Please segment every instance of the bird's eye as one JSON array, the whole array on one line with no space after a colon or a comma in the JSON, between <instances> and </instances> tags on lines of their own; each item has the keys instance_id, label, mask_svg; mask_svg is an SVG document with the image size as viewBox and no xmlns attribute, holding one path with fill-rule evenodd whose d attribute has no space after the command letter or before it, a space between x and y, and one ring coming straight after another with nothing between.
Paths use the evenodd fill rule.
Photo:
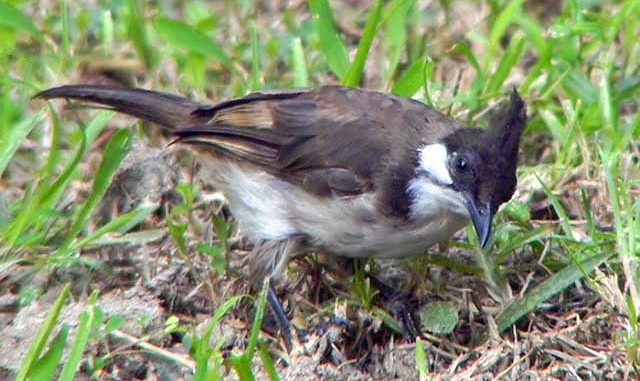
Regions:
<instances>
[{"instance_id":1,"label":"bird's eye","mask_svg":"<svg viewBox=\"0 0 640 381\"><path fill-rule=\"evenodd\" d=\"M468 164L466 160L464 158L460 157L456 159L456 163L455 163L457 171L460 172L465 172L468 168Z\"/></svg>"}]
</instances>

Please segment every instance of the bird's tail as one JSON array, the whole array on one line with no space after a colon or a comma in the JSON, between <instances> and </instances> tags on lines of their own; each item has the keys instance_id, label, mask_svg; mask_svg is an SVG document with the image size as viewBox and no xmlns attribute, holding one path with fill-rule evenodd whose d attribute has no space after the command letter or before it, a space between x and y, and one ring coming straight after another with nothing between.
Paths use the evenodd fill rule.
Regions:
<instances>
[{"instance_id":1,"label":"bird's tail","mask_svg":"<svg viewBox=\"0 0 640 381\"><path fill-rule=\"evenodd\" d=\"M206 106L182 97L169 94L141 89L125 89L105 86L87 85L71 85L48 89L39 93L34 97L43 99L66 98L80 100L106 106L111 109L163 126L170 131L174 131L177 127L185 127L204 116L196 112Z\"/></svg>"}]
</instances>

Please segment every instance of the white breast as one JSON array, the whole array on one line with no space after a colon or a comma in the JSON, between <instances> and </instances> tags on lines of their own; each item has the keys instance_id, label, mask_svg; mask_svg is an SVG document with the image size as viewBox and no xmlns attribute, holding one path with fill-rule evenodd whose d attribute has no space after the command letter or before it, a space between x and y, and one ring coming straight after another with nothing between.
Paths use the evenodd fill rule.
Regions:
<instances>
[{"instance_id":1,"label":"white breast","mask_svg":"<svg viewBox=\"0 0 640 381\"><path fill-rule=\"evenodd\" d=\"M375 201L372 195L329 200L312 195L267 173L242 169L231 162L217 168L224 168L222 172L218 172L232 212L240 222L243 231L251 241L286 239L295 235L304 235L313 247L349 257L401 257L424 253L427 248L450 237L467 223L466 210L458 211L455 196L447 192L436 192L436 190L415 185L420 191L421 212L411 217L411 224L382 216L375 210ZM456 204L452 210L451 203Z\"/></svg>"},{"instance_id":2,"label":"white breast","mask_svg":"<svg viewBox=\"0 0 640 381\"><path fill-rule=\"evenodd\" d=\"M227 162L219 166L214 174L218 181L216 185L221 187L227 196L230 208L234 216L240 221L241 227L251 241L256 242L264 240L282 240L299 233L290 220L290 204L293 190L291 184L278 179L271 175L262 171L242 169L236 164L232 162Z\"/></svg>"}]
</instances>

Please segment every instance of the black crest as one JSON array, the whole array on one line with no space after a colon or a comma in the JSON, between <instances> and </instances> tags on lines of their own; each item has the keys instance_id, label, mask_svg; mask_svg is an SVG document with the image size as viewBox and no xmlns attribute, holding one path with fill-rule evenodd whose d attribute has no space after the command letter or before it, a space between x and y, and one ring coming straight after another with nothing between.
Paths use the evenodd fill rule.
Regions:
<instances>
[{"instance_id":1,"label":"black crest","mask_svg":"<svg viewBox=\"0 0 640 381\"><path fill-rule=\"evenodd\" d=\"M499 204L503 203L509 200L515 191L516 183L516 170L518 159L519 142L526 125L527 120L525 104L514 87L510 97L510 104L507 109L495 118L490 131L489 131L491 139L495 142L497 151L498 163L497 191L494 197L494 203Z\"/></svg>"}]
</instances>

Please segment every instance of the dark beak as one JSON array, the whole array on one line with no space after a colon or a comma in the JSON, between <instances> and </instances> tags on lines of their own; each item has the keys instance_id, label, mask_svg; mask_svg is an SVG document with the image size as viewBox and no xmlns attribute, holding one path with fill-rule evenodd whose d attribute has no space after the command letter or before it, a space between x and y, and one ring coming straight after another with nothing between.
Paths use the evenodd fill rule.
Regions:
<instances>
[{"instance_id":1,"label":"dark beak","mask_svg":"<svg viewBox=\"0 0 640 381\"><path fill-rule=\"evenodd\" d=\"M473 196L465 193L464 197L465 199L465 205L468 211L475 229L481 247L484 248L488 242L491 230L492 217L490 203L488 202L479 207L477 206Z\"/></svg>"}]
</instances>

